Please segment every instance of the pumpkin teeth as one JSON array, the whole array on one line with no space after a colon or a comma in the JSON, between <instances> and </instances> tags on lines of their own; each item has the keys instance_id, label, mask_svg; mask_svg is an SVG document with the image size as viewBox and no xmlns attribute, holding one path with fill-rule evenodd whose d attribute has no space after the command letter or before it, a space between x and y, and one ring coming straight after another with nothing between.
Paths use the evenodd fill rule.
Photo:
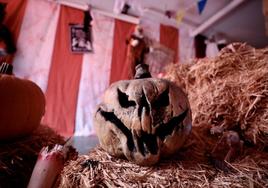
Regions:
<instances>
[{"instance_id":1,"label":"pumpkin teeth","mask_svg":"<svg viewBox=\"0 0 268 188\"><path fill-rule=\"evenodd\" d=\"M138 136L136 130L135 132L134 130L133 135L135 139L135 145L137 146L139 153L140 153L145 157L147 155L157 155L158 153L158 149L159 149L158 145L158 141L156 136L152 134L149 134L143 131L140 132L140 136Z\"/></svg>"},{"instance_id":2,"label":"pumpkin teeth","mask_svg":"<svg viewBox=\"0 0 268 188\"><path fill-rule=\"evenodd\" d=\"M150 115L147 115L146 110L146 109L144 106L142 110L141 120L141 124L142 130L148 133L151 133L152 132L151 128L152 129L150 125L151 125L151 119Z\"/></svg>"}]
</instances>

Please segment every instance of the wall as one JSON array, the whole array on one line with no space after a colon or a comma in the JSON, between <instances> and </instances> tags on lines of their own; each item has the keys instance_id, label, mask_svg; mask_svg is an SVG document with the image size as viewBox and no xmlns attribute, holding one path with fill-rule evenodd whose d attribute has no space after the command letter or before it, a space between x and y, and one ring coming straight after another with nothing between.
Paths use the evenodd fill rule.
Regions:
<instances>
[{"instance_id":1,"label":"wall","mask_svg":"<svg viewBox=\"0 0 268 188\"><path fill-rule=\"evenodd\" d=\"M47 101L45 118L42 122L53 128L61 134L65 136L69 136L73 134L80 135L87 135L94 134L92 123L93 114L97 104L101 101L102 94L109 85L111 70L112 55L114 40L114 19L98 14L94 14L93 28L94 48L94 53L84 54L71 54L70 48L69 23L83 23L83 12L79 10L59 5L59 4L43 0L27 0L27 4L19 34L17 45L18 50L13 61L15 75L19 77L31 80L37 83L46 94ZM169 36L168 33L160 33L160 24L151 20L143 20L143 25L147 34L159 42L161 35L165 35L166 40ZM180 46L182 42L189 44L189 40L178 40ZM122 36L120 40L125 42L126 36ZM16 0L11 1L16 3Z\"/></svg>"}]
</instances>

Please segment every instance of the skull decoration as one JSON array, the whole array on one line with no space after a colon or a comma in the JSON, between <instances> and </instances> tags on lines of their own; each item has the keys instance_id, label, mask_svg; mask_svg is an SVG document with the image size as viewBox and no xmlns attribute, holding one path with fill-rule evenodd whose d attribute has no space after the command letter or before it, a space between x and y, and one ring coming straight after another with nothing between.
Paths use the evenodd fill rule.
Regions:
<instances>
[{"instance_id":1,"label":"skull decoration","mask_svg":"<svg viewBox=\"0 0 268 188\"><path fill-rule=\"evenodd\" d=\"M94 126L102 148L112 155L118 157L124 156L129 160L141 165L152 165L158 162L161 157L166 157L174 153L180 149L191 130L191 112L188 100L185 94L182 90L172 83L164 79L150 78L144 78L144 75L151 75L146 72L142 75L140 70L147 64L141 64L136 67L136 72L140 74L140 77L135 76L136 79L120 81L113 84L108 88L104 94L103 102L98 107L94 119Z\"/></svg>"}]
</instances>

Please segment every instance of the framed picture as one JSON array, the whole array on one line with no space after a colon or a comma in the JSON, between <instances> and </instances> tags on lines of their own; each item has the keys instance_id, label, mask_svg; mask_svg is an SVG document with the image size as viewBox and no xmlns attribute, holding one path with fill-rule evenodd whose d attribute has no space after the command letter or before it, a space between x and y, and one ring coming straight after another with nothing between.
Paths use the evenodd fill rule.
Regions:
<instances>
[{"instance_id":1,"label":"framed picture","mask_svg":"<svg viewBox=\"0 0 268 188\"><path fill-rule=\"evenodd\" d=\"M92 27L87 28L87 32L85 32L84 27L83 25L74 24L70 24L71 45L71 52L76 53L86 53L93 52L92 37Z\"/></svg>"}]
</instances>

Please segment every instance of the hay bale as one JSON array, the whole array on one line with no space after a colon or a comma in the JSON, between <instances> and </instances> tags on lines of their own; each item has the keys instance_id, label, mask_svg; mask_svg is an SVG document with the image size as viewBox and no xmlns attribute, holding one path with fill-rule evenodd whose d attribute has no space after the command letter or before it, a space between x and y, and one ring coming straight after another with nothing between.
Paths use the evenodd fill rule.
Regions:
<instances>
[{"instance_id":1,"label":"hay bale","mask_svg":"<svg viewBox=\"0 0 268 188\"><path fill-rule=\"evenodd\" d=\"M207 162L195 160L195 153L190 146L186 151L179 153L171 159L161 161L157 166L149 167L143 167L127 161L123 159L113 158L106 152L99 148L95 148L87 155L80 156L77 160L72 161L64 168L60 178L60 187L68 188L91 187L174 187L248 187L249 185L259 187L268 187L268 169L267 154L259 153L252 153L242 160L229 165L228 168L230 169L229 173L219 171Z\"/></svg>"},{"instance_id":2,"label":"hay bale","mask_svg":"<svg viewBox=\"0 0 268 188\"><path fill-rule=\"evenodd\" d=\"M26 187L31 176L32 171L36 162L38 154L43 146L53 146L57 143L62 145L64 142L63 138L55 133L55 132L48 127L44 126L39 126L39 128L34 131L32 135L10 142L0 143L0 187Z\"/></svg>"},{"instance_id":3,"label":"hay bale","mask_svg":"<svg viewBox=\"0 0 268 188\"><path fill-rule=\"evenodd\" d=\"M168 68L166 77L179 85L185 90L188 95L193 115L193 130L184 147L172 158L163 160L155 166L151 167L142 167L125 160L112 157L100 148L96 148L87 155L80 156L77 160L72 161L65 166L60 178L60 187L93 187L97 186L104 187L268 187L268 155L267 151L268 135L268 49L255 49L244 44L238 44L236 43L223 49L218 57L211 59L207 59L195 60L192 64L173 65ZM210 156L211 151L219 139L216 130L220 133L228 130L234 130L238 132L244 141L248 141L257 144L253 147L245 147L243 153L231 163L224 161L216 160ZM214 130L214 134L210 133Z\"/></svg>"},{"instance_id":4,"label":"hay bale","mask_svg":"<svg viewBox=\"0 0 268 188\"><path fill-rule=\"evenodd\" d=\"M268 48L260 49L256 49L245 44L238 43L234 43L223 49L217 57L213 58L208 58L197 60L194 63L186 65L176 65L168 68L166 78L177 83L179 86L183 87L187 94L190 102L193 118L193 126L206 127L213 133L221 133L226 130L237 130L245 142L262 145L265 148L268 144L268 56ZM183 69L184 66L188 69Z\"/></svg>"}]
</instances>

